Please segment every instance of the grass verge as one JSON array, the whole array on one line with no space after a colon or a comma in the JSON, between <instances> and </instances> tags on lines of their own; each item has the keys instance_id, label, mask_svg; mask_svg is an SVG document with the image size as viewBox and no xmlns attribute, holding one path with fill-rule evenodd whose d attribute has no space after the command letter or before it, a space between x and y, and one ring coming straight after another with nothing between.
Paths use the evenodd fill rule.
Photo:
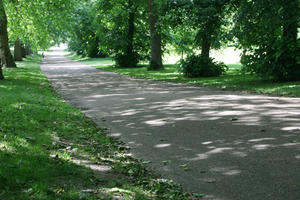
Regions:
<instances>
[{"instance_id":1,"label":"grass verge","mask_svg":"<svg viewBox=\"0 0 300 200\"><path fill-rule=\"evenodd\" d=\"M41 56L34 55L18 63L18 69L4 69L6 79L0 82L0 199L11 200L78 200L135 199L139 200L166 199L198 199L204 195L186 193L175 183L169 180L162 179L148 170L144 161L130 157L127 149L118 141L107 136L104 129L98 128L90 119L86 117L78 110L65 103L52 89L48 81L40 71L40 64Z\"/></svg>"},{"instance_id":2,"label":"grass verge","mask_svg":"<svg viewBox=\"0 0 300 200\"><path fill-rule=\"evenodd\" d=\"M296 82L275 82L267 80L263 80L259 77L253 74L245 74L241 73L241 65L235 64L228 65L229 69L226 74L219 77L199 78L187 78L183 77L182 73L178 72L178 65L165 65L165 70L155 71L147 71L146 65L139 68L114 68L112 59L108 58L83 58L70 54L69 57L74 60L79 61L91 66L104 70L114 72L121 74L139 78L144 78L156 80L168 81L182 83L188 83L195 84L203 86L209 86L227 89L239 90L246 91L263 94L270 94L282 96L300 96L300 81Z\"/></svg>"}]
</instances>

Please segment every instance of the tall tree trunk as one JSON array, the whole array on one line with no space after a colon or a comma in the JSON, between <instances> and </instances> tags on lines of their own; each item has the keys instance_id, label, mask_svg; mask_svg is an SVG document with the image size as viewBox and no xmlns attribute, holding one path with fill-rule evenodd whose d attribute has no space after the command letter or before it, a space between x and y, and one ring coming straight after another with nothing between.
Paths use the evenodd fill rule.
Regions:
<instances>
[{"instance_id":1,"label":"tall tree trunk","mask_svg":"<svg viewBox=\"0 0 300 200\"><path fill-rule=\"evenodd\" d=\"M0 48L1 58L5 60L3 62L2 60L2 65L6 67L16 67L13 57L10 51L8 41L7 22L7 18L4 7L3 0L0 0Z\"/></svg>"},{"instance_id":2,"label":"tall tree trunk","mask_svg":"<svg viewBox=\"0 0 300 200\"><path fill-rule=\"evenodd\" d=\"M0 80L3 80L4 78L4 76L2 70L2 66L1 65L3 64L0 63ZM1 62L1 59L0 61Z\"/></svg>"},{"instance_id":3,"label":"tall tree trunk","mask_svg":"<svg viewBox=\"0 0 300 200\"><path fill-rule=\"evenodd\" d=\"M285 43L289 43L289 45L297 46L297 35L298 29L297 31L298 26L299 16L299 7L298 0L292 0L285 2L284 0L283 5L283 35L282 39Z\"/></svg>"},{"instance_id":4,"label":"tall tree trunk","mask_svg":"<svg viewBox=\"0 0 300 200\"><path fill-rule=\"evenodd\" d=\"M22 61L23 56L22 49L22 45L19 40L16 40L14 44L14 57L15 61Z\"/></svg>"},{"instance_id":5,"label":"tall tree trunk","mask_svg":"<svg viewBox=\"0 0 300 200\"><path fill-rule=\"evenodd\" d=\"M126 55L131 56L133 56L133 43L135 28L134 19L135 21L135 9L137 9L133 7L132 0L128 0L129 11L128 26L127 47L126 51Z\"/></svg>"},{"instance_id":6,"label":"tall tree trunk","mask_svg":"<svg viewBox=\"0 0 300 200\"><path fill-rule=\"evenodd\" d=\"M26 45L25 48L25 54L27 55L31 55L32 53L32 51L30 45Z\"/></svg>"},{"instance_id":7,"label":"tall tree trunk","mask_svg":"<svg viewBox=\"0 0 300 200\"><path fill-rule=\"evenodd\" d=\"M148 12L149 24L150 34L151 40L150 38L151 46L151 57L149 70L156 70L161 69L163 68L162 59L162 52L161 47L162 45L161 40L161 36L159 28L158 19L158 10L157 5L155 2L155 0L148 0Z\"/></svg>"},{"instance_id":8,"label":"tall tree trunk","mask_svg":"<svg viewBox=\"0 0 300 200\"><path fill-rule=\"evenodd\" d=\"M210 54L211 44L211 27L210 23L207 23L205 27L204 33L202 35L202 40L201 55L202 57L209 58Z\"/></svg>"},{"instance_id":9,"label":"tall tree trunk","mask_svg":"<svg viewBox=\"0 0 300 200\"><path fill-rule=\"evenodd\" d=\"M24 44L21 43L21 54L24 59L26 56L26 50Z\"/></svg>"},{"instance_id":10,"label":"tall tree trunk","mask_svg":"<svg viewBox=\"0 0 300 200\"><path fill-rule=\"evenodd\" d=\"M288 78L290 80L300 80L300 68L299 63L297 67L297 60L296 60L298 48L297 40L299 16L299 5L298 0L291 0L289 1L282 1L283 11L283 27L281 52L283 52L281 56L280 62L285 64L290 70L290 74Z\"/></svg>"},{"instance_id":11,"label":"tall tree trunk","mask_svg":"<svg viewBox=\"0 0 300 200\"><path fill-rule=\"evenodd\" d=\"M202 40L201 55L202 57L209 58L210 54L211 44L210 39L210 35L206 33L204 35L203 33Z\"/></svg>"}]
</instances>

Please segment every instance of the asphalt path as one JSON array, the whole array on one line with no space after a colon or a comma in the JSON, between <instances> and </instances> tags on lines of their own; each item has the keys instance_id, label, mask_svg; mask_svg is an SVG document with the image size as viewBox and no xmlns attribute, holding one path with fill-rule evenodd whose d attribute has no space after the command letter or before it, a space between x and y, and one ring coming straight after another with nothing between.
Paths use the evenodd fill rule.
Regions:
<instances>
[{"instance_id":1,"label":"asphalt path","mask_svg":"<svg viewBox=\"0 0 300 200\"><path fill-rule=\"evenodd\" d=\"M190 85L138 79L96 69L64 57L65 52L56 48L53 52L46 53L41 69L65 100L91 118L100 126L109 128L111 136L117 137L128 145L135 156L152 162L148 164L165 177L173 179L182 185L187 190L205 194L204 200L300 200L300 98L276 97L252 94Z\"/></svg>"}]
</instances>

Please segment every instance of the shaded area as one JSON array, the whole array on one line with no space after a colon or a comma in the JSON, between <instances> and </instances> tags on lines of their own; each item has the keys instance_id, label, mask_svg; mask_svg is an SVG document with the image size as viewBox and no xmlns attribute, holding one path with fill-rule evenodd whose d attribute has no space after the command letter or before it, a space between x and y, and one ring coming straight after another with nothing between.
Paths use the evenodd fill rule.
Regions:
<instances>
[{"instance_id":1,"label":"shaded area","mask_svg":"<svg viewBox=\"0 0 300 200\"><path fill-rule=\"evenodd\" d=\"M46 64L42 66L43 71L65 98L73 105L81 109L84 113L93 118L96 123L109 128L112 136L119 137L131 147L134 154L139 157L152 161L152 166L167 177L173 178L183 184L186 188L207 194L204 199L227 200L240 199L247 200L254 199L258 200L295 199L300 198L299 184L300 174L299 166L300 162L300 98L285 98L246 94L218 89L203 88L189 85L136 79L99 70L74 62L62 57L62 52L56 51L47 55Z\"/></svg>"},{"instance_id":2,"label":"shaded area","mask_svg":"<svg viewBox=\"0 0 300 200\"><path fill-rule=\"evenodd\" d=\"M162 199L161 197L175 194L180 199L187 199L188 195L184 194L176 184L167 181L162 182L159 177L152 174L143 166L141 161L132 158L122 144L113 138L107 136L105 130L98 128L95 124L76 109L67 104L55 93L45 77L40 72L39 65L40 57L30 57L33 59L26 58L24 63L18 63L19 68L6 70L7 78L0 85L0 199L14 200L53 199L79 199L92 200L96 199L107 200L112 199L116 200L123 199ZM164 192L159 188L165 188Z\"/></svg>"},{"instance_id":3,"label":"shaded area","mask_svg":"<svg viewBox=\"0 0 300 200\"><path fill-rule=\"evenodd\" d=\"M114 72L125 75L141 78L145 78L157 80L161 80L174 82L195 84L203 86L209 86L218 87L223 89L244 90L262 94L273 94L280 95L299 96L300 86L300 82L275 82L268 80L264 80L260 77L254 74L244 73L240 64L228 64L229 70L223 75L219 77L199 78L185 78L179 71L179 66L175 64L171 65L164 65L165 69L157 71L147 71L147 65L140 65L140 68L117 68L113 66L112 60L108 58L104 59L100 58L93 59L89 58L80 58L71 54L67 56L74 60L79 61L90 66L96 67L96 68Z\"/></svg>"}]
</instances>

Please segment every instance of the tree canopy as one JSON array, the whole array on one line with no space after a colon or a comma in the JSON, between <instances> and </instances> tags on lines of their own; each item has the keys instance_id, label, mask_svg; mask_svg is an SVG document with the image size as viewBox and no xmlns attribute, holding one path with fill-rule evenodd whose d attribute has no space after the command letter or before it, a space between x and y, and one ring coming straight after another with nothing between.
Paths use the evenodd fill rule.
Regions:
<instances>
[{"instance_id":1,"label":"tree canopy","mask_svg":"<svg viewBox=\"0 0 300 200\"><path fill-rule=\"evenodd\" d=\"M265 78L283 81L300 80L299 0L268 0L264 1L254 0L168 0L161 1L157 0L83 0L79 1L71 0L0 0L3 11L1 17L1 32L4 38L9 37L9 45L16 41L35 49L46 49L56 43L67 41L70 50L74 51L78 54L91 57L101 57L110 56L115 59L117 67L137 67L140 62L149 61L149 70L158 70L162 68L162 57L165 51L171 47L182 54L182 66L186 66L193 71L206 68L210 70L224 69L222 63L215 62L211 56L210 51L229 44L243 50L242 60L245 70L258 74ZM6 39L2 39L1 46L2 66L14 66L8 47L4 48ZM5 37L4 28L8 31ZM192 76L201 76L201 74L195 74ZM5 25L7 20L7 30Z\"/></svg>"}]
</instances>

